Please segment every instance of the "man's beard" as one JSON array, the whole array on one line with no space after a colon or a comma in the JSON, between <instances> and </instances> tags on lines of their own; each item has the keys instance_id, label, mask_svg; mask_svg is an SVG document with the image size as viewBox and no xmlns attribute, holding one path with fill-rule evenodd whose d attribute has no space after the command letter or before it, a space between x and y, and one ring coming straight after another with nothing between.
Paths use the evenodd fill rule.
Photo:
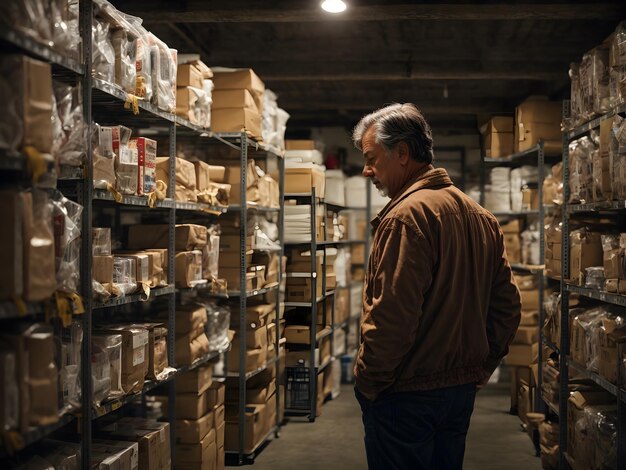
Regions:
<instances>
[{"instance_id":1,"label":"man's beard","mask_svg":"<svg viewBox=\"0 0 626 470\"><path fill-rule=\"evenodd\" d=\"M381 196L385 198L388 197L388 189L384 186L383 186L381 182L377 180L373 180L372 182L378 191Z\"/></svg>"}]
</instances>

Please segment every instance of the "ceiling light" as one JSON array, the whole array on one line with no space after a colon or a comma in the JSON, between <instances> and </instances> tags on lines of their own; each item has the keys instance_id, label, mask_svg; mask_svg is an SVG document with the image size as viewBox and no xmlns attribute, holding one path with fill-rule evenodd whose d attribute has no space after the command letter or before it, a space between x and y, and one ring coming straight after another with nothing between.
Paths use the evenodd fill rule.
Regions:
<instances>
[{"instance_id":1,"label":"ceiling light","mask_svg":"<svg viewBox=\"0 0 626 470\"><path fill-rule=\"evenodd\" d=\"M345 2L341 0L323 0L321 4L322 9L330 13L338 13L342 12L346 10L347 6Z\"/></svg>"}]
</instances>

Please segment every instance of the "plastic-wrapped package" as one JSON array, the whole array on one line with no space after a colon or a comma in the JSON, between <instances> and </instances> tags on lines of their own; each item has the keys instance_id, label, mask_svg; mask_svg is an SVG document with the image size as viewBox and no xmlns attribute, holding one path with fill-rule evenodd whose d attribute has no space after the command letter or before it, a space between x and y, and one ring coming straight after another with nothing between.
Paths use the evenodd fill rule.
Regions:
<instances>
[{"instance_id":1,"label":"plastic-wrapped package","mask_svg":"<svg viewBox=\"0 0 626 470\"><path fill-rule=\"evenodd\" d=\"M584 409L584 417L587 433L593 443L593 468L606 470L613 469L618 470L615 464L617 461L617 411L615 407L607 406L590 406Z\"/></svg>"},{"instance_id":2,"label":"plastic-wrapped package","mask_svg":"<svg viewBox=\"0 0 626 470\"><path fill-rule=\"evenodd\" d=\"M581 93L579 64L575 63L570 63L569 74L571 83L570 90L570 115L569 121L563 122L568 128L573 128L582 122L582 100Z\"/></svg>"},{"instance_id":3,"label":"plastic-wrapped package","mask_svg":"<svg viewBox=\"0 0 626 470\"><path fill-rule=\"evenodd\" d=\"M132 293L137 289L136 274L136 260L131 258L114 257L113 262L113 284L119 289L124 296Z\"/></svg>"},{"instance_id":4,"label":"plastic-wrapped package","mask_svg":"<svg viewBox=\"0 0 626 470\"><path fill-rule=\"evenodd\" d=\"M210 127L211 105L211 98L204 89L196 88L189 86L183 88L179 88L177 92L176 105L176 114L185 118L194 124L203 127Z\"/></svg>"},{"instance_id":5,"label":"plastic-wrapped package","mask_svg":"<svg viewBox=\"0 0 626 470\"><path fill-rule=\"evenodd\" d=\"M585 269L585 287L599 290L603 288L605 279L603 267L589 267Z\"/></svg>"},{"instance_id":6,"label":"plastic-wrapped package","mask_svg":"<svg viewBox=\"0 0 626 470\"><path fill-rule=\"evenodd\" d=\"M592 201L593 177L591 154L594 148L594 143L589 137L585 136L569 143L569 156L570 176L569 180L570 192L570 203L588 203Z\"/></svg>"},{"instance_id":7,"label":"plastic-wrapped package","mask_svg":"<svg viewBox=\"0 0 626 470\"><path fill-rule=\"evenodd\" d=\"M98 228L94 227L92 230L92 254L95 256L107 256L111 255L111 228Z\"/></svg>"},{"instance_id":8,"label":"plastic-wrapped package","mask_svg":"<svg viewBox=\"0 0 626 470\"><path fill-rule=\"evenodd\" d=\"M120 28L114 30L111 34L111 42L115 56L115 64L114 83L127 93L135 93L136 81L135 50L134 40L128 37L128 32Z\"/></svg>"},{"instance_id":9,"label":"plastic-wrapped package","mask_svg":"<svg viewBox=\"0 0 626 470\"><path fill-rule=\"evenodd\" d=\"M610 45L610 51L609 64L611 68L622 66L626 66L626 21L622 21L617 27Z\"/></svg>"},{"instance_id":10,"label":"plastic-wrapped package","mask_svg":"<svg viewBox=\"0 0 626 470\"><path fill-rule=\"evenodd\" d=\"M49 2L49 19L50 23L53 48L67 56L77 60L79 59L81 47L81 39L79 29L79 4L78 0L55 0Z\"/></svg>"},{"instance_id":11,"label":"plastic-wrapped package","mask_svg":"<svg viewBox=\"0 0 626 470\"><path fill-rule=\"evenodd\" d=\"M208 231L208 242L204 248L203 246L203 277L206 279L219 278L219 257L220 235L220 225L212 225Z\"/></svg>"},{"instance_id":12,"label":"plastic-wrapped package","mask_svg":"<svg viewBox=\"0 0 626 470\"><path fill-rule=\"evenodd\" d=\"M66 328L62 328L61 333L61 341L62 355L60 377L63 396L64 411L75 409L81 406L81 379L80 375L81 365L81 353L83 338L83 331L81 322L73 322Z\"/></svg>"},{"instance_id":13,"label":"plastic-wrapped package","mask_svg":"<svg viewBox=\"0 0 626 470\"><path fill-rule=\"evenodd\" d=\"M206 306L208 320L205 327L206 334L209 342L209 351L225 351L229 345L228 331L230 323L230 308L223 306L218 306L213 303L207 303Z\"/></svg>"},{"instance_id":14,"label":"plastic-wrapped package","mask_svg":"<svg viewBox=\"0 0 626 470\"><path fill-rule=\"evenodd\" d=\"M92 340L91 366L92 374L92 387L93 405L97 407L105 400L109 397L111 390L111 368L108 355L105 349L99 345L95 335Z\"/></svg>"},{"instance_id":15,"label":"plastic-wrapped package","mask_svg":"<svg viewBox=\"0 0 626 470\"><path fill-rule=\"evenodd\" d=\"M52 34L50 20L46 11L46 3L41 0L24 0L16 1L0 2L0 14L2 14L3 22L10 25L24 34L33 38L49 46L52 46Z\"/></svg>"},{"instance_id":16,"label":"plastic-wrapped package","mask_svg":"<svg viewBox=\"0 0 626 470\"><path fill-rule=\"evenodd\" d=\"M93 157L93 174L94 188L101 189L113 188L116 184L115 167L115 155L112 149L112 135L110 128L104 127L94 122L92 139Z\"/></svg>"},{"instance_id":17,"label":"plastic-wrapped package","mask_svg":"<svg viewBox=\"0 0 626 470\"><path fill-rule=\"evenodd\" d=\"M606 44L593 49L590 53L592 55L593 73L592 83L593 111L593 115L605 114L610 108L609 79L609 50Z\"/></svg>"},{"instance_id":18,"label":"plastic-wrapped package","mask_svg":"<svg viewBox=\"0 0 626 470\"><path fill-rule=\"evenodd\" d=\"M585 336L582 346L584 350L584 356L586 360L586 367L590 370L597 372L598 371L600 348L600 334L602 326L602 320L609 317L610 313L603 307L597 307L580 314L576 316L576 323L584 330Z\"/></svg>"},{"instance_id":19,"label":"plastic-wrapped package","mask_svg":"<svg viewBox=\"0 0 626 470\"><path fill-rule=\"evenodd\" d=\"M111 43L109 33L110 25L107 23L94 18L92 28L92 74L94 78L100 79L109 83L114 83L115 75L115 52Z\"/></svg>"},{"instance_id":20,"label":"plastic-wrapped package","mask_svg":"<svg viewBox=\"0 0 626 470\"><path fill-rule=\"evenodd\" d=\"M522 262L525 264L536 265L540 264L539 242L539 231L533 227L530 228L521 233L522 243Z\"/></svg>"},{"instance_id":21,"label":"plastic-wrapped package","mask_svg":"<svg viewBox=\"0 0 626 470\"><path fill-rule=\"evenodd\" d=\"M154 35L149 32L148 37L150 45L150 52L152 68L151 75L153 90L152 102L162 109L168 112L175 112L176 108L176 81L177 65L175 57L171 50L159 39Z\"/></svg>"},{"instance_id":22,"label":"plastic-wrapped package","mask_svg":"<svg viewBox=\"0 0 626 470\"><path fill-rule=\"evenodd\" d=\"M108 377L108 389L105 398L110 397L118 397L124 394L122 383L122 335L108 333L94 332L92 336L92 346L93 350L104 354L104 358L100 356L97 364L102 377ZM94 364L92 359L92 370L95 370L93 364Z\"/></svg>"},{"instance_id":23,"label":"plastic-wrapped package","mask_svg":"<svg viewBox=\"0 0 626 470\"><path fill-rule=\"evenodd\" d=\"M55 110L53 117L54 136L52 153L58 163L62 165L75 166L80 166L84 163L86 154L85 141L88 130L83 117L82 97L79 87L72 87L53 81Z\"/></svg>"},{"instance_id":24,"label":"plastic-wrapped package","mask_svg":"<svg viewBox=\"0 0 626 470\"><path fill-rule=\"evenodd\" d=\"M612 169L612 184L613 198L620 200L626 199L626 120L617 115L613 118L613 124L610 133L610 140L609 155L610 165Z\"/></svg>"},{"instance_id":25,"label":"plastic-wrapped package","mask_svg":"<svg viewBox=\"0 0 626 470\"><path fill-rule=\"evenodd\" d=\"M116 189L123 194L135 195L138 191L139 163L138 149L135 147L128 147L126 152L120 152L120 155L115 157L115 173Z\"/></svg>"},{"instance_id":26,"label":"plastic-wrapped package","mask_svg":"<svg viewBox=\"0 0 626 470\"><path fill-rule=\"evenodd\" d=\"M80 246L82 206L66 198L56 190L51 198L53 209L53 217L55 240L55 258L57 290L69 293L78 293L80 278Z\"/></svg>"},{"instance_id":27,"label":"plastic-wrapped package","mask_svg":"<svg viewBox=\"0 0 626 470\"><path fill-rule=\"evenodd\" d=\"M560 162L553 166L552 165L551 173L545 179L543 185L543 204L554 204L561 205L563 202L563 185L562 162Z\"/></svg>"}]
</instances>

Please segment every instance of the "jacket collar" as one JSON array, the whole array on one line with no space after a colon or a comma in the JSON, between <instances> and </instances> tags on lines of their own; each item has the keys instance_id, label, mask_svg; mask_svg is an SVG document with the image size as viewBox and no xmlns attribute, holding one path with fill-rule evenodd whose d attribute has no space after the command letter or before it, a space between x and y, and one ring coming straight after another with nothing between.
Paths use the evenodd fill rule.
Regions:
<instances>
[{"instance_id":1,"label":"jacket collar","mask_svg":"<svg viewBox=\"0 0 626 470\"><path fill-rule=\"evenodd\" d=\"M432 189L442 187L447 187L454 184L448 175L446 170L442 168L435 168L429 164L420 170L415 177L408 181L396 197L389 202L370 222L374 232L388 213L403 200L413 193L423 189Z\"/></svg>"}]
</instances>

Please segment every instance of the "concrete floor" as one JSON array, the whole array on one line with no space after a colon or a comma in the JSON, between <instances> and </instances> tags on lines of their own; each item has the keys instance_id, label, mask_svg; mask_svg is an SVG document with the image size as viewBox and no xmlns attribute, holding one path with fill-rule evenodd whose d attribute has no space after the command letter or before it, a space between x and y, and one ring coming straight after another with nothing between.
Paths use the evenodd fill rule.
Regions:
<instances>
[{"instance_id":1,"label":"concrete floor","mask_svg":"<svg viewBox=\"0 0 626 470\"><path fill-rule=\"evenodd\" d=\"M292 419L281 429L280 439L274 439L257 457L254 464L254 470L352 470L367 468L363 440L363 431L359 406L354 397L352 386L344 385L338 398L324 405L321 416L313 423L298 419ZM467 443L464 470L522 470L541 469L540 459L534 456L534 448L527 434L521 431L519 417L508 414L509 403L509 384L490 385L478 394Z\"/></svg>"}]
</instances>

